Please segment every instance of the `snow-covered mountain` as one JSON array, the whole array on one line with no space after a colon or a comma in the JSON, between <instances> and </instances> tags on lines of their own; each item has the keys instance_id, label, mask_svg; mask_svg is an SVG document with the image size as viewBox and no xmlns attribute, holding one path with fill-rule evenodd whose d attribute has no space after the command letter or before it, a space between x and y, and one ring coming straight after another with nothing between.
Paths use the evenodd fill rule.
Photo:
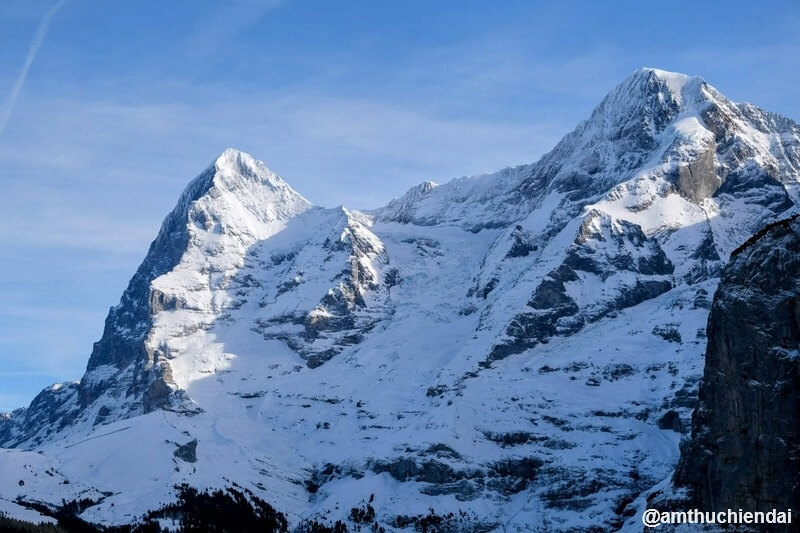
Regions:
<instances>
[{"instance_id":1,"label":"snow-covered mountain","mask_svg":"<svg viewBox=\"0 0 800 533\"><path fill-rule=\"evenodd\" d=\"M66 499L88 499L80 517L101 524L127 524L175 497L176 484L203 488L241 486L269 502L295 525L305 520L354 522L349 510L370 501L380 525L389 530L414 527L433 508L450 530L545 531L638 528L644 493L670 476L679 458L678 441L687 430L702 371L706 321L720 271L735 248L765 224L790 211L800 199L800 124L746 104L733 103L700 78L642 68L616 87L585 121L538 162L437 185L427 181L381 208L366 213L315 207L251 156L229 149L187 187L107 321L81 381L46 388L29 406L0 419L0 465L0 511L31 514L13 501L19 497L56 506Z\"/></svg>"}]
</instances>

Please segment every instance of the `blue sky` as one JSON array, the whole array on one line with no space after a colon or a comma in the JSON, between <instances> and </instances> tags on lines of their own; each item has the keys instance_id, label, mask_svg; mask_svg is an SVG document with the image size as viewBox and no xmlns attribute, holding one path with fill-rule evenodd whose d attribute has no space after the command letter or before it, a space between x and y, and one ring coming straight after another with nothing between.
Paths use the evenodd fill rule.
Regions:
<instances>
[{"instance_id":1,"label":"blue sky","mask_svg":"<svg viewBox=\"0 0 800 533\"><path fill-rule=\"evenodd\" d=\"M589 113L607 91L640 65L700 75L731 98L800 119L800 5L797 1L719 2L343 1L203 1L2 0L0 10L0 184L5 212L0 230L0 411L21 406L49 383L80 378L109 306L115 303L185 184L229 145L253 153L314 203L362 208L377 207L416 183L488 171L535 160ZM49 11L49 27L40 28Z\"/></svg>"}]
</instances>

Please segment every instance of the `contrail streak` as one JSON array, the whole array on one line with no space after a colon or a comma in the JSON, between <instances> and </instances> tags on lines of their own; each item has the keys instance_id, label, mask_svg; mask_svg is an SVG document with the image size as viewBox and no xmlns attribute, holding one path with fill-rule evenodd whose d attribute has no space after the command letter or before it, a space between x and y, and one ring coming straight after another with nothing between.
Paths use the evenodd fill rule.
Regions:
<instances>
[{"instance_id":1,"label":"contrail streak","mask_svg":"<svg viewBox=\"0 0 800 533\"><path fill-rule=\"evenodd\" d=\"M30 68L45 38L51 22L55 14L64 4L67 0L59 0L44 16L36 30L23 66L0 113L0 135L3 133L11 117L17 101L26 79Z\"/></svg>"}]
</instances>

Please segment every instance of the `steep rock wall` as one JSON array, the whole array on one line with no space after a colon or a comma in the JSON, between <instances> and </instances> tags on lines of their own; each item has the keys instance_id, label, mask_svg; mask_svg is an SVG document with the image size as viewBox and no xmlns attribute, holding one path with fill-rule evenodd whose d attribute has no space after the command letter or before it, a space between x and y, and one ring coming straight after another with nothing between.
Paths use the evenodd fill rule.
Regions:
<instances>
[{"instance_id":1,"label":"steep rock wall","mask_svg":"<svg viewBox=\"0 0 800 533\"><path fill-rule=\"evenodd\" d=\"M767 227L734 252L730 264L723 270L721 282L715 297L708 325L708 344L703 382L701 386L699 403L694 415L692 439L683 447L681 460L675 478L676 484L690 486L694 497L702 508L713 510L728 508L754 510L800 508L800 349L800 218L795 216Z\"/></svg>"}]
</instances>

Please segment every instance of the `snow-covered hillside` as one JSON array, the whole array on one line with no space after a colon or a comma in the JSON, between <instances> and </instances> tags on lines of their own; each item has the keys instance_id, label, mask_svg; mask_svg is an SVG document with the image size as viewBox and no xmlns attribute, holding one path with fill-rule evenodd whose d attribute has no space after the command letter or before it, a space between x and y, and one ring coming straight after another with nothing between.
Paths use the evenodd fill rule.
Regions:
<instances>
[{"instance_id":1,"label":"snow-covered hillside","mask_svg":"<svg viewBox=\"0 0 800 533\"><path fill-rule=\"evenodd\" d=\"M27 407L0 419L0 446L4 477L35 482L0 484L0 511L31 513L12 503L17 497L57 505L64 499L91 498L81 517L102 524L128 524L175 497L175 486L184 482L199 488L241 485L287 514L293 525L304 519L348 520L350 509L372 499L378 522L387 529L402 529L430 510L461 517L453 527L472 530L535 531L622 527L641 505L640 495L670 476L678 460L678 441L688 428L702 366L708 310L720 270L734 249L765 224L791 209L800 198L800 126L791 120L729 100L699 78L642 68L615 88L588 118L537 163L438 185L426 182L386 206L367 213L314 207L256 159L229 149L185 189L117 306L111 309L82 381L48 387Z\"/></svg>"}]
</instances>

